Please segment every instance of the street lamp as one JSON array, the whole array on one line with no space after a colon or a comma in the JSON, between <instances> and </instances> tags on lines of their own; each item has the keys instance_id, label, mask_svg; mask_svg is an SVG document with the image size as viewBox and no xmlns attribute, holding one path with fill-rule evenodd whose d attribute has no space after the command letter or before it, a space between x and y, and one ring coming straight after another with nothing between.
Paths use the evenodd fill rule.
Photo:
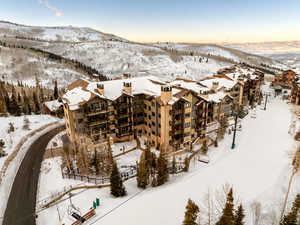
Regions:
<instances>
[{"instance_id":1,"label":"street lamp","mask_svg":"<svg viewBox=\"0 0 300 225\"><path fill-rule=\"evenodd\" d=\"M237 127L238 115L239 115L238 111L234 113L235 119L234 130L233 137L232 146L231 144L231 149L234 149L235 147L235 142Z\"/></svg>"}]
</instances>

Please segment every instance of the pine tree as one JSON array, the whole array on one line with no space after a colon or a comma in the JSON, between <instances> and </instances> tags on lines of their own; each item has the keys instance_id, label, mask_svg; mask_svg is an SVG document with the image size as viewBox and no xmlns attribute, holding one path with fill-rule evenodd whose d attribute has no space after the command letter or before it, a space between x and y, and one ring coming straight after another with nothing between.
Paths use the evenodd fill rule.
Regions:
<instances>
[{"instance_id":1,"label":"pine tree","mask_svg":"<svg viewBox=\"0 0 300 225\"><path fill-rule=\"evenodd\" d=\"M31 97L33 97L34 107L34 112L37 114L41 113L40 112L40 107L39 102L37 97L36 92L33 92L33 96Z\"/></svg>"},{"instance_id":2,"label":"pine tree","mask_svg":"<svg viewBox=\"0 0 300 225\"><path fill-rule=\"evenodd\" d=\"M7 90L4 90L4 98L6 106L6 109L9 113L10 111L10 107L9 109L10 105L10 98L8 94Z\"/></svg>"},{"instance_id":3,"label":"pine tree","mask_svg":"<svg viewBox=\"0 0 300 225\"><path fill-rule=\"evenodd\" d=\"M27 96L25 91L24 90L22 91L23 95L23 99L22 112L26 115L30 115L31 113L31 108L28 97Z\"/></svg>"},{"instance_id":4,"label":"pine tree","mask_svg":"<svg viewBox=\"0 0 300 225\"><path fill-rule=\"evenodd\" d=\"M184 160L184 166L183 170L184 172L188 172L189 168L189 160L187 156Z\"/></svg>"},{"instance_id":5,"label":"pine tree","mask_svg":"<svg viewBox=\"0 0 300 225\"><path fill-rule=\"evenodd\" d=\"M121 197L126 195L126 191L121 178L116 162L114 160L113 165L113 166L110 178L111 188L111 194L116 197Z\"/></svg>"},{"instance_id":6,"label":"pine tree","mask_svg":"<svg viewBox=\"0 0 300 225\"><path fill-rule=\"evenodd\" d=\"M41 86L39 93L40 94L39 97L41 103L45 102L44 92L42 87Z\"/></svg>"},{"instance_id":7,"label":"pine tree","mask_svg":"<svg viewBox=\"0 0 300 225\"><path fill-rule=\"evenodd\" d=\"M54 83L54 94L53 95L54 99L58 99L59 95L58 93L57 80L55 80Z\"/></svg>"},{"instance_id":8,"label":"pine tree","mask_svg":"<svg viewBox=\"0 0 300 225\"><path fill-rule=\"evenodd\" d=\"M0 114L4 113L4 115L7 111L6 102L5 102L4 87L2 83L0 85Z\"/></svg>"},{"instance_id":9,"label":"pine tree","mask_svg":"<svg viewBox=\"0 0 300 225\"><path fill-rule=\"evenodd\" d=\"M221 217L217 223L215 224L218 225L234 225L234 208L233 197L233 193L232 188L231 188L227 196L227 198L225 206L223 210L223 213Z\"/></svg>"},{"instance_id":10,"label":"pine tree","mask_svg":"<svg viewBox=\"0 0 300 225\"><path fill-rule=\"evenodd\" d=\"M14 86L12 87L12 91L11 100L9 102L9 112L14 115L16 116L20 116L21 114L21 110L18 104L17 99L16 92Z\"/></svg>"},{"instance_id":11,"label":"pine tree","mask_svg":"<svg viewBox=\"0 0 300 225\"><path fill-rule=\"evenodd\" d=\"M199 211L199 207L190 199L189 198L186 208L185 215L183 223L183 225L197 225L197 222L196 222L198 215Z\"/></svg>"},{"instance_id":12,"label":"pine tree","mask_svg":"<svg viewBox=\"0 0 300 225\"><path fill-rule=\"evenodd\" d=\"M168 167L168 163L165 157L164 158L164 154L160 153L159 157L157 161L157 185L159 186L163 184L168 181L169 176Z\"/></svg>"},{"instance_id":13,"label":"pine tree","mask_svg":"<svg viewBox=\"0 0 300 225\"><path fill-rule=\"evenodd\" d=\"M238 208L235 213L234 224L235 225L243 225L245 224L243 220L245 216L244 211L244 210L241 204L240 204Z\"/></svg>"},{"instance_id":14,"label":"pine tree","mask_svg":"<svg viewBox=\"0 0 300 225\"><path fill-rule=\"evenodd\" d=\"M176 160L175 155L173 155L172 164L172 174L175 174L176 172Z\"/></svg>"},{"instance_id":15,"label":"pine tree","mask_svg":"<svg viewBox=\"0 0 300 225\"><path fill-rule=\"evenodd\" d=\"M96 176L97 174L98 176L100 171L99 166L99 162L98 155L96 150L94 150L94 156L93 163L92 163L95 169Z\"/></svg>"},{"instance_id":16,"label":"pine tree","mask_svg":"<svg viewBox=\"0 0 300 225\"><path fill-rule=\"evenodd\" d=\"M138 163L137 176L137 186L141 188L146 188L149 182L149 171L147 165L146 156L145 152L143 152L140 158L140 162Z\"/></svg>"},{"instance_id":17,"label":"pine tree","mask_svg":"<svg viewBox=\"0 0 300 225\"><path fill-rule=\"evenodd\" d=\"M22 102L22 101L20 93L18 92L17 97L17 101L20 105Z\"/></svg>"}]
</instances>

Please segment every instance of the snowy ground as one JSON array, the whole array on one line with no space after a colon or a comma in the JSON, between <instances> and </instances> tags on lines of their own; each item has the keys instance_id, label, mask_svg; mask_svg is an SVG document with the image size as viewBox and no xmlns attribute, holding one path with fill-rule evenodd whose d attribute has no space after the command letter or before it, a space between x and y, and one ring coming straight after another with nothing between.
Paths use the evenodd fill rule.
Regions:
<instances>
[{"instance_id":1,"label":"snowy ground","mask_svg":"<svg viewBox=\"0 0 300 225\"><path fill-rule=\"evenodd\" d=\"M0 139L3 139L5 142L5 152L9 154L4 157L0 158L0 168L2 168L6 159L12 154L16 147L23 137L37 129L42 127L48 124L51 124L60 120L54 117L47 115L34 115L25 117L30 121L29 126L30 130L23 130L24 116L16 117L0 117ZM27 149L31 143L44 133L54 128L61 123L56 123L58 124L48 126L43 130L37 133L28 139L21 147L19 151L13 160L9 165L3 177L2 182L0 186L0 197L1 199L0 210L1 217L4 213L12 184L21 162L26 153ZM8 133L7 132L10 122L13 123L15 130L14 132Z\"/></svg>"},{"instance_id":2,"label":"snowy ground","mask_svg":"<svg viewBox=\"0 0 300 225\"><path fill-rule=\"evenodd\" d=\"M0 160L0 168L1 168L5 160L8 156L14 149L14 148L22 138L31 132L41 127L46 124L57 121L59 120L55 117L54 117L47 115L33 115L25 117L30 121L29 126L30 130L23 129L24 121L24 116L16 117L0 117L0 139L4 139L5 145L4 151L9 154L5 157L1 157ZM15 131L10 133L8 133L9 123L12 123L15 129Z\"/></svg>"},{"instance_id":3,"label":"snowy ground","mask_svg":"<svg viewBox=\"0 0 300 225\"><path fill-rule=\"evenodd\" d=\"M48 143L47 148L48 149L54 148L58 148L63 147L63 143L61 137L66 134L66 130L62 131L52 138L50 142Z\"/></svg>"},{"instance_id":4,"label":"snowy ground","mask_svg":"<svg viewBox=\"0 0 300 225\"><path fill-rule=\"evenodd\" d=\"M224 141L220 143L218 148L210 148L210 164L204 164L194 160L191 165L191 171L186 174L180 174L172 177L168 183L161 187L147 189L143 191L137 188L135 179L130 180L125 183L128 194L125 198L111 198L108 188L83 191L73 197L72 201L76 207L80 208L81 213L87 212L96 196L100 198L101 205L96 211L98 215L86 224L113 225L120 224L137 225L142 223L146 225L163 224L168 225L181 224L184 213L184 208L188 199L191 198L199 204L203 205L203 199L208 191L213 192L222 188L225 183L233 186L236 196L248 209L247 224L253 224L249 209L254 201L265 201L269 202L263 205L265 212L269 212L270 206L274 210L278 210L287 186L287 180L290 170L290 153L295 149L293 136L288 134L289 126L291 119L290 106L278 98L270 100L266 111L257 108L256 113L256 118L252 118L255 113L250 113L242 122L242 131L237 132L236 147L233 151L230 147L233 135L227 135ZM40 225L61 224L58 220L58 210L63 217L63 221L70 225L72 220L67 214L69 200L58 204L58 209L54 207L41 212L38 219ZM41 179L53 184L43 188L61 189L62 185L69 185L71 181L61 180L59 166L54 166L48 169L48 175L42 174ZM300 191L300 177L297 176L293 186L292 195Z\"/></svg>"}]
</instances>

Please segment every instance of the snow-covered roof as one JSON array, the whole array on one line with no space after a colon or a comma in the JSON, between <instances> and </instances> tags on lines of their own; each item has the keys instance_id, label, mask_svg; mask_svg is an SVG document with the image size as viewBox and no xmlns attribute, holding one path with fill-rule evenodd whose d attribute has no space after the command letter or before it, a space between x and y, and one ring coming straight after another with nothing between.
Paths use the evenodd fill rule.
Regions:
<instances>
[{"instance_id":1,"label":"snow-covered roof","mask_svg":"<svg viewBox=\"0 0 300 225\"><path fill-rule=\"evenodd\" d=\"M90 91L82 89L84 88L82 87L75 87L75 88L67 92L63 97L63 101L66 102L69 106L70 110L74 110L78 109L80 104L85 102L89 100L92 96L92 94Z\"/></svg>"},{"instance_id":2,"label":"snow-covered roof","mask_svg":"<svg viewBox=\"0 0 300 225\"><path fill-rule=\"evenodd\" d=\"M63 101L69 104L70 110L74 110L78 109L79 105L90 100L93 96L98 96L102 98L114 101L122 95L124 94L124 82L131 83L132 95L144 94L157 97L161 95L161 87L170 84L163 82L156 77L152 76L147 76L145 77L138 77L127 79L114 80L99 82L88 82L89 81L82 82L77 82L78 86L75 86L66 93L63 97ZM178 99L175 95L181 91L180 89L176 88L172 88L172 97L168 104L175 103ZM97 85L103 85L104 89L104 93L100 94L98 90ZM87 82L89 83L87 85L81 86L80 83L85 83Z\"/></svg>"},{"instance_id":3,"label":"snow-covered roof","mask_svg":"<svg viewBox=\"0 0 300 225\"><path fill-rule=\"evenodd\" d=\"M213 93L203 96L202 97L206 100L210 102L220 103L226 96L229 96L231 99L231 96L227 93L221 91L219 92Z\"/></svg>"},{"instance_id":4,"label":"snow-covered roof","mask_svg":"<svg viewBox=\"0 0 300 225\"><path fill-rule=\"evenodd\" d=\"M60 102L57 100L52 100L54 101L50 101L44 102L44 104L50 111L54 112L58 110L62 105L62 102Z\"/></svg>"},{"instance_id":5,"label":"snow-covered roof","mask_svg":"<svg viewBox=\"0 0 300 225\"><path fill-rule=\"evenodd\" d=\"M201 85L195 81L189 81L181 79L176 79L178 80L175 80L169 83L174 87L179 87L196 92L197 93L199 93L203 91L207 91L210 89Z\"/></svg>"},{"instance_id":6,"label":"snow-covered roof","mask_svg":"<svg viewBox=\"0 0 300 225\"><path fill-rule=\"evenodd\" d=\"M93 92L97 95L100 95L96 92L97 88L97 84L102 84L104 87L104 95L100 97L102 97L110 100L114 100L121 96L123 93L123 84L124 82L131 83L132 89L132 95L143 94L145 94L153 96L160 96L161 92L161 85L167 85L156 77L152 76L147 76L145 77L137 77L128 79L116 80L107 81L101 82L95 82L91 83L87 86L87 90ZM174 88L172 90L172 95L174 95L179 92L180 92L180 89Z\"/></svg>"},{"instance_id":7,"label":"snow-covered roof","mask_svg":"<svg viewBox=\"0 0 300 225\"><path fill-rule=\"evenodd\" d=\"M218 89L223 88L230 89L234 87L238 82L237 80L226 79L226 78L215 77L215 78L208 79L200 81L201 84L209 88L210 89L212 89L214 83L218 83Z\"/></svg>"}]
</instances>

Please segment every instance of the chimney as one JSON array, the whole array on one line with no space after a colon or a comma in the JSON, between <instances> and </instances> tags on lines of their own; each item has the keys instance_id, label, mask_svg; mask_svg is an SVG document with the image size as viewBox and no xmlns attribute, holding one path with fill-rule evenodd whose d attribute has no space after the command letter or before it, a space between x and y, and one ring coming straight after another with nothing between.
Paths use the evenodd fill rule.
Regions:
<instances>
[{"instance_id":1,"label":"chimney","mask_svg":"<svg viewBox=\"0 0 300 225\"><path fill-rule=\"evenodd\" d=\"M219 87L219 82L214 81L212 84L212 89L215 90Z\"/></svg>"},{"instance_id":2,"label":"chimney","mask_svg":"<svg viewBox=\"0 0 300 225\"><path fill-rule=\"evenodd\" d=\"M131 95L132 95L132 86L131 82L124 82L123 85L123 90L126 94Z\"/></svg>"},{"instance_id":3,"label":"chimney","mask_svg":"<svg viewBox=\"0 0 300 225\"><path fill-rule=\"evenodd\" d=\"M172 87L168 86L162 86L161 89L161 101L166 103L170 101L172 98Z\"/></svg>"},{"instance_id":4,"label":"chimney","mask_svg":"<svg viewBox=\"0 0 300 225\"><path fill-rule=\"evenodd\" d=\"M208 91L200 91L200 95L204 98L208 100Z\"/></svg>"},{"instance_id":5,"label":"chimney","mask_svg":"<svg viewBox=\"0 0 300 225\"><path fill-rule=\"evenodd\" d=\"M104 95L104 85L102 84L97 83L97 91L100 95Z\"/></svg>"}]
</instances>

